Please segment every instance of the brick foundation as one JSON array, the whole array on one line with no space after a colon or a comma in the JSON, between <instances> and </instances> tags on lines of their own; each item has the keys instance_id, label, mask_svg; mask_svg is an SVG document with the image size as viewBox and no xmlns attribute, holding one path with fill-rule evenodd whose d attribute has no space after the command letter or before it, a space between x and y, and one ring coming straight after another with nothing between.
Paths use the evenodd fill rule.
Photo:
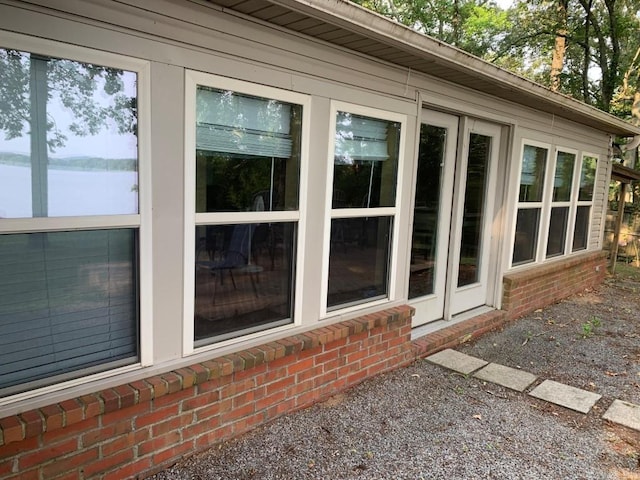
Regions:
<instances>
[{"instance_id":1,"label":"brick foundation","mask_svg":"<svg viewBox=\"0 0 640 480\"><path fill-rule=\"evenodd\" d=\"M186 454L199 451L265 423L285 413L311 405L377 374L406 365L414 359L410 341L412 308L403 306L325 327L164 374L5 418L0 419L0 479L117 479L146 476L173 463Z\"/></svg>"},{"instance_id":2,"label":"brick foundation","mask_svg":"<svg viewBox=\"0 0 640 480\"><path fill-rule=\"evenodd\" d=\"M602 283L606 274L606 252L600 251L587 253L518 272L506 274L503 279L503 300L502 309L507 312L507 319L515 319L574 294Z\"/></svg>"},{"instance_id":3,"label":"brick foundation","mask_svg":"<svg viewBox=\"0 0 640 480\"><path fill-rule=\"evenodd\" d=\"M406 365L415 359L463 343L518 317L602 282L606 271L606 253L595 252L505 275L503 310L490 312L430 334L412 343L410 339L412 308L403 306L325 327L164 374L5 418L0 418L0 479L116 479L147 476L190 454L252 429L281 415L313 404L377 374Z\"/></svg>"}]
</instances>

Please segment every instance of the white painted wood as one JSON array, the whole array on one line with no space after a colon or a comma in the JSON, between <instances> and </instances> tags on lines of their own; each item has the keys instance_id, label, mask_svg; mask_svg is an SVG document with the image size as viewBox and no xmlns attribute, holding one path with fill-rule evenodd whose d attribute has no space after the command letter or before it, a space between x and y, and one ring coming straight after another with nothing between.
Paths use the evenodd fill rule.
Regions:
<instances>
[{"instance_id":1,"label":"white painted wood","mask_svg":"<svg viewBox=\"0 0 640 480\"><path fill-rule=\"evenodd\" d=\"M452 196L457 152L458 125L459 121L458 117L424 109L420 120L424 124L431 125L447 129L445 152L445 157L442 167L441 190L440 205L438 215L438 230L436 242L436 267L434 279L434 292L430 295L413 299L409 302L416 310L412 323L414 327L443 318L446 291L447 263L449 248L451 214L453 195ZM406 276L409 275L409 266L406 266ZM413 232L410 228L409 235Z\"/></svg>"},{"instance_id":2,"label":"white painted wood","mask_svg":"<svg viewBox=\"0 0 640 480\"><path fill-rule=\"evenodd\" d=\"M457 314L486 304L488 300L490 287L489 282L494 280L489 276L493 237L492 236L493 215L496 198L497 169L500 156L501 138L501 129L498 125L472 119L465 119L460 128L462 137L462 148L459 147L459 154L454 191L454 201L452 218L448 286L449 295L447 300L451 303L445 305L445 320ZM461 254L460 248L464 218L464 199L469 149L469 141L471 133L491 137L491 150L487 168L487 177L485 187L482 232L478 262L478 281L472 284L458 287L458 268Z\"/></svg>"}]
</instances>

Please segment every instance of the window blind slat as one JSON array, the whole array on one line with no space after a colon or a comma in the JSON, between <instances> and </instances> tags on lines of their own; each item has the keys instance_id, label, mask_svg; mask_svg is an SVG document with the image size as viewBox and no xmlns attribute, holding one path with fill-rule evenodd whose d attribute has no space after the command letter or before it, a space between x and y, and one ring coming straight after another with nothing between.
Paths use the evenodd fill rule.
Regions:
<instances>
[{"instance_id":1,"label":"window blind slat","mask_svg":"<svg viewBox=\"0 0 640 480\"><path fill-rule=\"evenodd\" d=\"M11 253L0 256L0 390L62 374L68 374L101 364L106 365L117 360L136 357L138 348L136 285L136 231L132 229L21 234L0 236L0 251ZM30 271L26 273L16 268L16 259L29 259Z\"/></svg>"}]
</instances>

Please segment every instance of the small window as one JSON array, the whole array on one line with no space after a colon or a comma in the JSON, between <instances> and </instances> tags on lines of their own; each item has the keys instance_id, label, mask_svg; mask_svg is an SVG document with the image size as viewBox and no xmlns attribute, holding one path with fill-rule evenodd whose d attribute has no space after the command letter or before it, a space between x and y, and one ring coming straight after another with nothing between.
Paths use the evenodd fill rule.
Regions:
<instances>
[{"instance_id":1,"label":"small window","mask_svg":"<svg viewBox=\"0 0 640 480\"><path fill-rule=\"evenodd\" d=\"M0 217L10 220L0 221L0 393L11 394L141 361L139 278L141 217L139 213L138 94L139 73L97 64L9 49L0 49L0 89L3 93L0 105Z\"/></svg>"},{"instance_id":2,"label":"small window","mask_svg":"<svg viewBox=\"0 0 640 480\"><path fill-rule=\"evenodd\" d=\"M590 229L590 223L596 174L597 170L597 157L590 155L584 155L582 159L580 178L580 182L578 188L578 198L572 248L572 251L580 251L588 248L588 237Z\"/></svg>"},{"instance_id":3,"label":"small window","mask_svg":"<svg viewBox=\"0 0 640 480\"><path fill-rule=\"evenodd\" d=\"M335 134L334 138L330 236L326 306L329 311L370 302L374 300L388 298L397 187L401 133L401 122L344 110L335 110Z\"/></svg>"},{"instance_id":4,"label":"small window","mask_svg":"<svg viewBox=\"0 0 640 480\"><path fill-rule=\"evenodd\" d=\"M547 258L566 254L567 234L569 231L569 216L572 197L572 192L576 157L575 153L559 150L557 151L552 190L552 194L548 236L546 252Z\"/></svg>"},{"instance_id":5,"label":"small window","mask_svg":"<svg viewBox=\"0 0 640 480\"><path fill-rule=\"evenodd\" d=\"M191 339L185 346L186 351L294 322L297 247L300 217L299 204L303 124L303 110L306 97L190 71L187 76L193 104L186 106L191 110L187 134L193 137L193 150L187 153L187 195L193 197L188 201L187 228L193 237L187 244L193 249L185 258L194 277L193 290L187 293L193 300L191 326L186 330Z\"/></svg>"},{"instance_id":6,"label":"small window","mask_svg":"<svg viewBox=\"0 0 640 480\"><path fill-rule=\"evenodd\" d=\"M515 265L532 262L536 260L541 215L543 202L544 185L548 153L548 149L544 147L524 144L521 169L519 192L519 198L512 263Z\"/></svg>"}]
</instances>

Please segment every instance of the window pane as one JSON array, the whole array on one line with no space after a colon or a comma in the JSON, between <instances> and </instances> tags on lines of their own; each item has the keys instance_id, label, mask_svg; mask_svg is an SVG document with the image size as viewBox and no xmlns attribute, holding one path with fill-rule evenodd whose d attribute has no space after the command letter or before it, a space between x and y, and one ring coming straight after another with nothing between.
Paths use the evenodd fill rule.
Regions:
<instances>
[{"instance_id":1,"label":"window pane","mask_svg":"<svg viewBox=\"0 0 640 480\"><path fill-rule=\"evenodd\" d=\"M370 208L395 206L400 130L400 124L388 121L355 115L338 111L336 121L335 144L335 159L333 189L333 208Z\"/></svg>"},{"instance_id":2,"label":"window pane","mask_svg":"<svg viewBox=\"0 0 640 480\"><path fill-rule=\"evenodd\" d=\"M100 371L137 361L138 352L137 253L137 234L134 229L0 235L0 392L12 393L45 384L50 384L68 377L78 377L90 371Z\"/></svg>"},{"instance_id":3,"label":"window pane","mask_svg":"<svg viewBox=\"0 0 640 480\"><path fill-rule=\"evenodd\" d=\"M439 212L442 166L444 162L447 129L423 124L421 128L415 201L409 286L409 298L417 297L432 294L434 290L434 281L436 256L438 216Z\"/></svg>"},{"instance_id":4,"label":"window pane","mask_svg":"<svg viewBox=\"0 0 640 480\"><path fill-rule=\"evenodd\" d=\"M596 157L585 156L582 163L580 183L578 201L592 201L595 180L597 161Z\"/></svg>"},{"instance_id":5,"label":"window pane","mask_svg":"<svg viewBox=\"0 0 640 480\"><path fill-rule=\"evenodd\" d=\"M587 248L587 241L588 237L591 208L590 206L578 206L576 213L576 220L572 247L573 251L582 250Z\"/></svg>"},{"instance_id":6,"label":"window pane","mask_svg":"<svg viewBox=\"0 0 640 480\"><path fill-rule=\"evenodd\" d=\"M296 224L291 222L279 223L243 224L196 226L197 244L195 270L195 311L194 326L196 346L292 322L295 257Z\"/></svg>"},{"instance_id":7,"label":"window pane","mask_svg":"<svg viewBox=\"0 0 640 480\"><path fill-rule=\"evenodd\" d=\"M136 74L112 68L9 50L0 49L0 91L5 92L0 107L0 218L12 218L128 214L138 213L138 184Z\"/></svg>"},{"instance_id":8,"label":"window pane","mask_svg":"<svg viewBox=\"0 0 640 480\"><path fill-rule=\"evenodd\" d=\"M196 212L297 210L298 206L302 106L256 97L198 86L196 105L197 124L196 129Z\"/></svg>"},{"instance_id":9,"label":"window pane","mask_svg":"<svg viewBox=\"0 0 640 480\"><path fill-rule=\"evenodd\" d=\"M479 276L478 266L482 249L482 232L486 193L486 182L488 178L487 167L491 153L491 137L477 134L471 134L470 138L464 206L464 216L460 249L460 256L458 278L458 287L474 283L478 280Z\"/></svg>"},{"instance_id":10,"label":"window pane","mask_svg":"<svg viewBox=\"0 0 640 480\"><path fill-rule=\"evenodd\" d=\"M544 148L524 145L523 160L520 184L519 202L542 202L544 180L548 150Z\"/></svg>"},{"instance_id":11,"label":"window pane","mask_svg":"<svg viewBox=\"0 0 640 480\"><path fill-rule=\"evenodd\" d=\"M526 263L535 260L538 235L540 213L540 209L520 209L517 215L517 219L512 262L514 264Z\"/></svg>"},{"instance_id":12,"label":"window pane","mask_svg":"<svg viewBox=\"0 0 640 480\"><path fill-rule=\"evenodd\" d=\"M546 255L548 257L564 254L565 250L565 245L567 230L567 223L569 208L567 207L555 207L551 209L548 244Z\"/></svg>"},{"instance_id":13,"label":"window pane","mask_svg":"<svg viewBox=\"0 0 640 480\"><path fill-rule=\"evenodd\" d=\"M575 162L575 155L571 153L559 151L557 155L557 160L554 179L553 200L554 202L561 201L570 201L571 197L571 193L573 174Z\"/></svg>"},{"instance_id":14,"label":"window pane","mask_svg":"<svg viewBox=\"0 0 640 480\"><path fill-rule=\"evenodd\" d=\"M331 240L329 264L328 298L327 307L345 306L367 302L373 299L386 297L388 292L388 269L389 271L392 217L370 217L368 218L355 218L333 219L331 225Z\"/></svg>"}]
</instances>

